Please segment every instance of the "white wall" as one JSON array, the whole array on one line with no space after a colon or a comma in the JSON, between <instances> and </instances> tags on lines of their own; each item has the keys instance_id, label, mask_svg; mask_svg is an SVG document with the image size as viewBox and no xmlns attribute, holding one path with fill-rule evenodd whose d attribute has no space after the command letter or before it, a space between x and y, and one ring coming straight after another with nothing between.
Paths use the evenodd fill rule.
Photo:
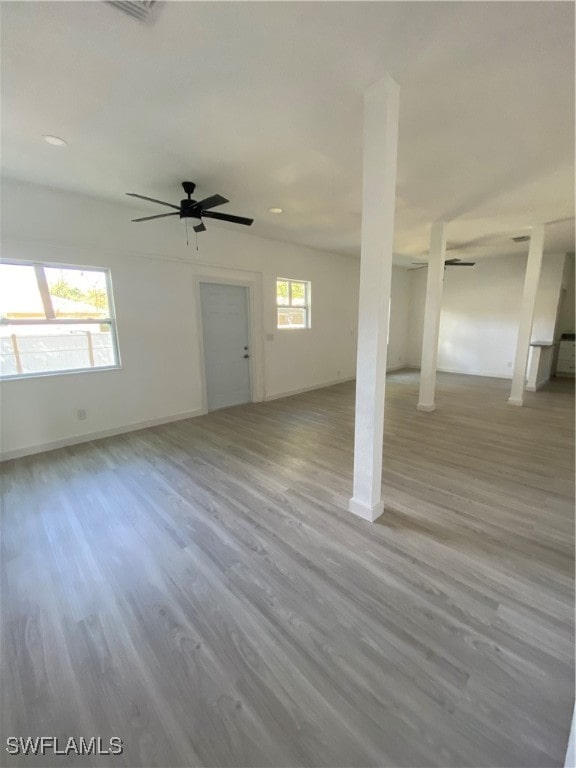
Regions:
<instances>
[{"instance_id":1,"label":"white wall","mask_svg":"<svg viewBox=\"0 0 576 768\"><path fill-rule=\"evenodd\" d=\"M542 270L539 282L535 306L534 321L531 339L535 341L553 341L560 307L562 283L566 258L564 254L560 255L545 255L543 259Z\"/></svg>"},{"instance_id":2,"label":"white wall","mask_svg":"<svg viewBox=\"0 0 576 768\"><path fill-rule=\"evenodd\" d=\"M408 335L406 348L407 360L407 364L411 367L420 368L421 360L423 328L424 318L424 307L426 291L427 271L426 267L408 270L408 277L410 286Z\"/></svg>"},{"instance_id":3,"label":"white wall","mask_svg":"<svg viewBox=\"0 0 576 768\"><path fill-rule=\"evenodd\" d=\"M474 268L447 268L445 272L438 355L438 370L510 378L512 372L527 255L519 255L514 257L478 259ZM532 340L547 341L553 339L564 263L564 255L544 255L543 264L536 304ZM410 325L408 343L408 363L416 368L420 365L422 331L426 284L426 269L411 271Z\"/></svg>"},{"instance_id":4,"label":"white wall","mask_svg":"<svg viewBox=\"0 0 576 768\"><path fill-rule=\"evenodd\" d=\"M562 283L562 293L556 331L556 337L559 338L562 333L575 333L575 255L572 253L566 256L565 266Z\"/></svg>"},{"instance_id":5,"label":"white wall","mask_svg":"<svg viewBox=\"0 0 576 768\"><path fill-rule=\"evenodd\" d=\"M359 262L354 259L263 239L215 224L199 237L200 251L186 245L183 224L171 218L133 225L129 219L148 210L145 203L137 208L7 180L2 193L2 254L5 259L30 259L111 268L122 368L115 371L95 371L2 382L2 454L12 455L97 433L120 431L135 425L167 420L198 413L202 404L201 358L194 292L194 274L222 268L221 273L261 280L262 289L263 396L268 398L353 377L355 372ZM299 331L277 331L275 317L275 278L279 276L312 281L312 329ZM77 409L87 409L87 421L78 422Z\"/></svg>"},{"instance_id":6,"label":"white wall","mask_svg":"<svg viewBox=\"0 0 576 768\"><path fill-rule=\"evenodd\" d=\"M395 370L406 366L408 362L408 352L407 348L409 333L410 303L410 273L405 268L392 267L391 296L390 327L387 361L387 370Z\"/></svg>"}]
</instances>

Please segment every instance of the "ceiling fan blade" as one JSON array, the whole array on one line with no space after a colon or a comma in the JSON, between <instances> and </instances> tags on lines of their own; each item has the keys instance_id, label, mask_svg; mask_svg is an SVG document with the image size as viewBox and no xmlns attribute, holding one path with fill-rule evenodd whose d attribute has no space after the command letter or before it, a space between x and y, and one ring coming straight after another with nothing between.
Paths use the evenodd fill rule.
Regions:
<instances>
[{"instance_id":1,"label":"ceiling fan blade","mask_svg":"<svg viewBox=\"0 0 576 768\"><path fill-rule=\"evenodd\" d=\"M180 207L166 202L151 198L134 193L125 193L129 196L160 204L173 208L178 211L180 210Z\"/></svg>"},{"instance_id":2,"label":"ceiling fan blade","mask_svg":"<svg viewBox=\"0 0 576 768\"><path fill-rule=\"evenodd\" d=\"M204 231L206 231L206 228L202 221L200 224L193 227L193 229L196 233Z\"/></svg>"},{"instance_id":3,"label":"ceiling fan blade","mask_svg":"<svg viewBox=\"0 0 576 768\"><path fill-rule=\"evenodd\" d=\"M194 206L196 208L200 208L203 210L209 209L229 202L229 200L218 194L216 194L197 202Z\"/></svg>"},{"instance_id":4,"label":"ceiling fan blade","mask_svg":"<svg viewBox=\"0 0 576 768\"><path fill-rule=\"evenodd\" d=\"M137 219L133 219L132 222L137 222L146 221L154 219L172 216L179 215L179 212L172 212L174 213L169 213L138 218Z\"/></svg>"},{"instance_id":5,"label":"ceiling fan blade","mask_svg":"<svg viewBox=\"0 0 576 768\"><path fill-rule=\"evenodd\" d=\"M461 262L461 259L457 258L453 258L451 259L446 259L444 263L448 265L453 265L458 263Z\"/></svg>"},{"instance_id":6,"label":"ceiling fan blade","mask_svg":"<svg viewBox=\"0 0 576 768\"><path fill-rule=\"evenodd\" d=\"M202 216L208 217L219 220L250 226L253 222L253 219L226 214L209 211L203 211Z\"/></svg>"},{"instance_id":7,"label":"ceiling fan blade","mask_svg":"<svg viewBox=\"0 0 576 768\"><path fill-rule=\"evenodd\" d=\"M446 267L447 266L462 266L464 267L469 266L473 266L477 263L473 262L465 262L459 261L457 262L451 262L453 263L445 262Z\"/></svg>"}]
</instances>

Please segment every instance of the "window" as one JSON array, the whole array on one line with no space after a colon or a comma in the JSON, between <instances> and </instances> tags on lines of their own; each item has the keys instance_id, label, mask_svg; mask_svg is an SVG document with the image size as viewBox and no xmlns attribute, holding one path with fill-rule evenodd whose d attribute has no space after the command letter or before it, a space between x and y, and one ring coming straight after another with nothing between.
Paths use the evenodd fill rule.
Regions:
<instances>
[{"instance_id":1,"label":"window","mask_svg":"<svg viewBox=\"0 0 576 768\"><path fill-rule=\"evenodd\" d=\"M311 286L310 282L278 278L276 287L277 297L277 329L299 329L310 328L310 300Z\"/></svg>"},{"instance_id":2,"label":"window","mask_svg":"<svg viewBox=\"0 0 576 768\"><path fill-rule=\"evenodd\" d=\"M0 375L4 378L30 376L69 371L82 371L118 367L118 357L110 277L107 269L61 266L41 263L3 262L0 266Z\"/></svg>"}]
</instances>

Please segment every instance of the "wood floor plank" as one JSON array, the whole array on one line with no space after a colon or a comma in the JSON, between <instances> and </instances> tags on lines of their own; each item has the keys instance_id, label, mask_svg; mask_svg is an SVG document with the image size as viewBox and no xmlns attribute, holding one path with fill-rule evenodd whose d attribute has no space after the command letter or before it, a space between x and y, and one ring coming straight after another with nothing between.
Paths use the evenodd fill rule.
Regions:
<instances>
[{"instance_id":1,"label":"wood floor plank","mask_svg":"<svg viewBox=\"0 0 576 768\"><path fill-rule=\"evenodd\" d=\"M412 371L388 376L383 470L384 515L372 526L346 511L352 483L354 386L352 382L279 400L228 409L192 419L12 461L2 465L2 736L118 736L124 740L124 755L81 758L91 766L497 766L560 766L563 762L574 694L574 395L572 383L561 380L527 396L526 408L509 408L505 381L444 374L439 377L438 410L428 415L415 410L419 377ZM38 758L3 755L6 767L39 765ZM70 765L70 758L47 755L46 766Z\"/></svg>"}]
</instances>

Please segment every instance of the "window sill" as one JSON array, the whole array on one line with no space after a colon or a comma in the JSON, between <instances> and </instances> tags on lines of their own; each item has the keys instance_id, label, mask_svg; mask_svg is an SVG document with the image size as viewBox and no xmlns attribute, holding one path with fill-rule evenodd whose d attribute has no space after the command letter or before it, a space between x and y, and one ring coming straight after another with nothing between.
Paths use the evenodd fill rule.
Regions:
<instances>
[{"instance_id":1,"label":"window sill","mask_svg":"<svg viewBox=\"0 0 576 768\"><path fill-rule=\"evenodd\" d=\"M30 379L76 374L94 373L116 371L121 369L122 365L116 365L112 366L106 366L74 369L55 371L51 371L31 373L27 373L8 375L0 375L0 382Z\"/></svg>"}]
</instances>

